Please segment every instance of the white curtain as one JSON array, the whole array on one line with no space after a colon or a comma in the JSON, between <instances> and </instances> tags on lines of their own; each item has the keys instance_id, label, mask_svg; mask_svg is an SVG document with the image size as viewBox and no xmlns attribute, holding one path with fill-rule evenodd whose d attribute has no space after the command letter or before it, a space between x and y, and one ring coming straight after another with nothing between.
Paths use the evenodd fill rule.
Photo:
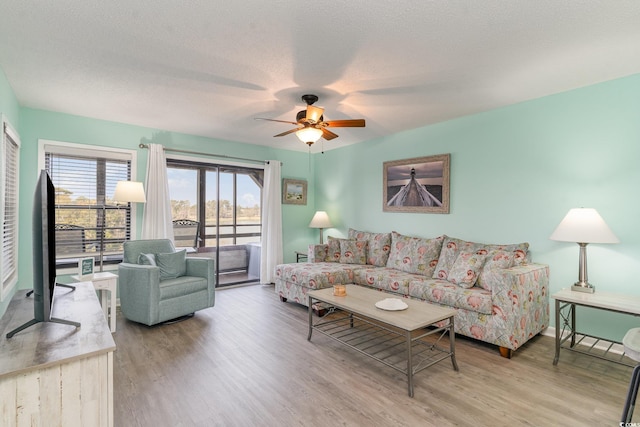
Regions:
<instances>
[{"instance_id":1,"label":"white curtain","mask_svg":"<svg viewBox=\"0 0 640 427\"><path fill-rule=\"evenodd\" d=\"M262 226L260 283L272 283L275 266L283 262L282 229L281 196L281 165L280 161L271 160L265 167L262 207Z\"/></svg>"},{"instance_id":2,"label":"white curtain","mask_svg":"<svg viewBox=\"0 0 640 427\"><path fill-rule=\"evenodd\" d=\"M167 238L173 240L174 236L173 231L171 208L167 175L166 160L164 153L164 149L163 145L150 143L149 148L146 177L146 203L144 209L142 229L142 239L152 239Z\"/></svg>"}]
</instances>

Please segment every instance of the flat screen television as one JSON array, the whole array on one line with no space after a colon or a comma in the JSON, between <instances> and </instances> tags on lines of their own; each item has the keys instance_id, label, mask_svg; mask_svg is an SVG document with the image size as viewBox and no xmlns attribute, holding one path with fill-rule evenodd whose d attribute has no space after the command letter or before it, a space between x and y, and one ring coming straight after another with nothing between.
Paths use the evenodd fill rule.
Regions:
<instances>
[{"instance_id":1,"label":"flat screen television","mask_svg":"<svg viewBox=\"0 0 640 427\"><path fill-rule=\"evenodd\" d=\"M46 170L42 170L35 190L33 209L32 229L33 239L33 284L34 318L28 322L20 326L7 334L7 338L11 338L15 334L33 325L42 322L51 322L67 324L79 327L79 323L51 317L51 311L56 283L55 220L55 188ZM66 285L57 285L68 287L75 290L74 287Z\"/></svg>"}]
</instances>

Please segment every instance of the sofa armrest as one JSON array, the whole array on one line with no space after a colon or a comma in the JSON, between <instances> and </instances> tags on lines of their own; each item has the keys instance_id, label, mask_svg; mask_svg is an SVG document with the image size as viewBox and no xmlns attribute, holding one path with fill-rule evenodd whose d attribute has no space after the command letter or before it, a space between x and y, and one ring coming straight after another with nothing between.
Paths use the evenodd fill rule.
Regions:
<instances>
[{"instance_id":1,"label":"sofa armrest","mask_svg":"<svg viewBox=\"0 0 640 427\"><path fill-rule=\"evenodd\" d=\"M497 280L492 281L492 292L493 314L503 321L508 324L506 330L514 331L510 339L515 348L546 328L549 324L549 267L546 265L533 263L504 269L496 270Z\"/></svg>"},{"instance_id":2,"label":"sofa armrest","mask_svg":"<svg viewBox=\"0 0 640 427\"><path fill-rule=\"evenodd\" d=\"M328 252L328 244L310 244L308 248L308 257L307 261L312 263L321 262L325 262Z\"/></svg>"}]
</instances>

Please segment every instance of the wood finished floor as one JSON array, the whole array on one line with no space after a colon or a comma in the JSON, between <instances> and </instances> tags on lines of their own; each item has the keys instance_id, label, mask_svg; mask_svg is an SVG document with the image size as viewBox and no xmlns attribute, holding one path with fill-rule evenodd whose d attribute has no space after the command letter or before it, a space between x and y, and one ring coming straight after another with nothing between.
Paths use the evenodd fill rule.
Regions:
<instances>
[{"instance_id":1,"label":"wood finished floor","mask_svg":"<svg viewBox=\"0 0 640 427\"><path fill-rule=\"evenodd\" d=\"M455 340L459 372L453 371L450 361L443 361L414 376L415 398L408 398L406 380L403 375L320 334L314 334L311 342L307 341L307 310L300 305L280 302L272 286L256 285L216 291L216 307L197 312L193 318L176 324L148 327L127 321L118 312L114 366L115 426L473 426L617 426L626 395L631 368L563 350L557 367L552 365L554 343L552 337L538 336L516 352L511 360L500 358L496 347L463 338Z\"/></svg>"}]
</instances>

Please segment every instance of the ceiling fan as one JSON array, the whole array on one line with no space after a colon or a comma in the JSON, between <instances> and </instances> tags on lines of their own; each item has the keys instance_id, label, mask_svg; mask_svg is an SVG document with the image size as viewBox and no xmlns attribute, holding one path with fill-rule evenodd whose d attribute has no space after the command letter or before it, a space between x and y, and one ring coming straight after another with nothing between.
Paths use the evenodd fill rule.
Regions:
<instances>
[{"instance_id":1,"label":"ceiling fan","mask_svg":"<svg viewBox=\"0 0 640 427\"><path fill-rule=\"evenodd\" d=\"M322 137L326 140L331 140L339 136L326 128L331 127L365 127L365 119L354 119L323 121L323 115L324 109L312 105L318 100L318 96L311 94L306 94L300 98L307 104L307 108L298 112L296 116L296 122L263 118L256 118L256 120L264 120L292 124L298 127L273 136L276 137L281 137L295 132L300 140L310 146Z\"/></svg>"}]
</instances>

